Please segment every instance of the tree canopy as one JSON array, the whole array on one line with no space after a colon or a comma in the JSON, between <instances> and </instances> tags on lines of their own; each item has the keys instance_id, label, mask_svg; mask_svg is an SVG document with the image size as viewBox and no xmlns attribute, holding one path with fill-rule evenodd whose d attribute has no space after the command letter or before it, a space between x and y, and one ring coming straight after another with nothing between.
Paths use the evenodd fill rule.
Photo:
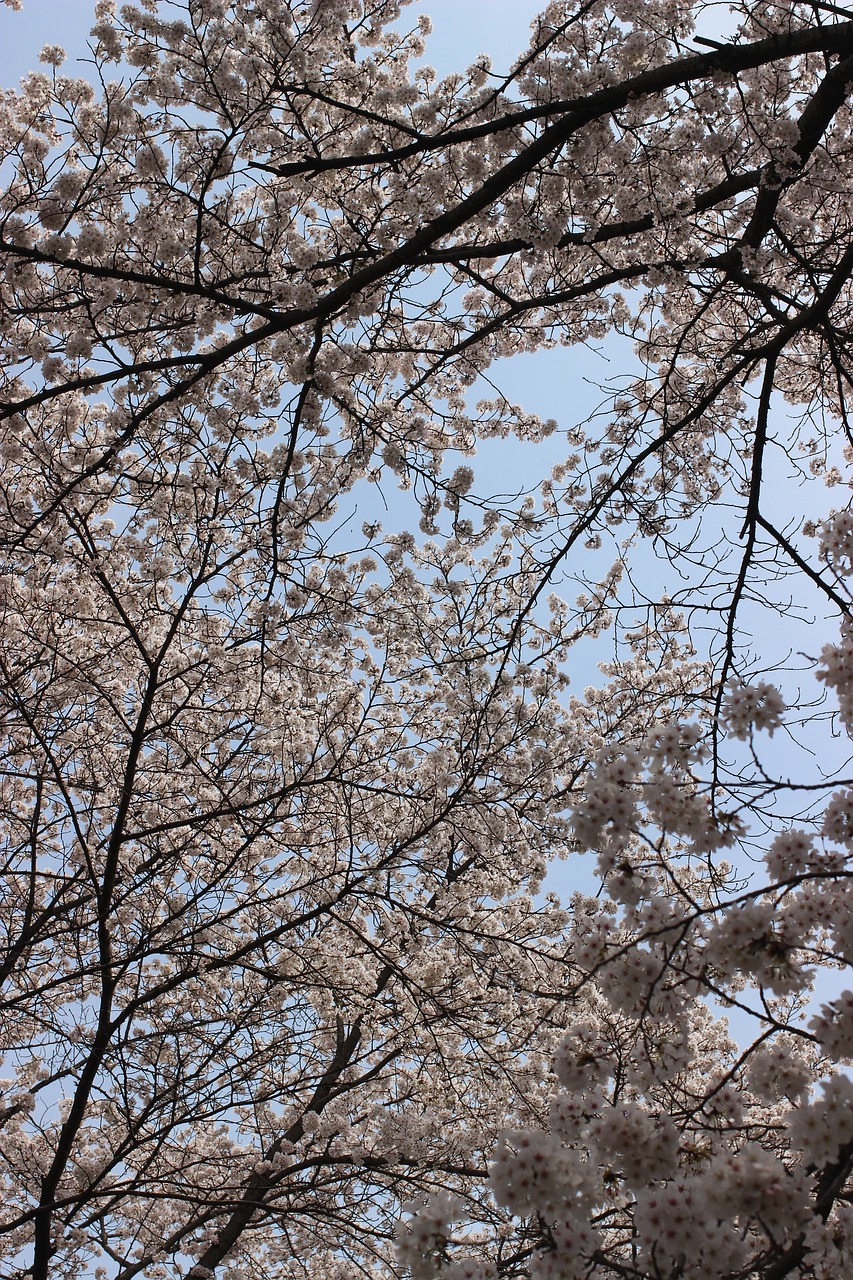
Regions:
<instances>
[{"instance_id":1,"label":"tree canopy","mask_svg":"<svg viewBox=\"0 0 853 1280\"><path fill-rule=\"evenodd\" d=\"M551 0L509 69L482 60L442 78L426 66L430 20L398 0L97 0L87 58L71 74L58 45L2 101L0 486L2 759L0 1277L39 1280L373 1280L410 1273L417 1280L842 1280L853 1275L853 998L842 971L853 964L853 786L846 743L853 728L853 515L849 500L853 358L853 12L828 0ZM540 352L565 381L564 409L549 419L502 391L512 358ZM595 413L578 413L572 349L611 353Z\"/></svg>"}]
</instances>

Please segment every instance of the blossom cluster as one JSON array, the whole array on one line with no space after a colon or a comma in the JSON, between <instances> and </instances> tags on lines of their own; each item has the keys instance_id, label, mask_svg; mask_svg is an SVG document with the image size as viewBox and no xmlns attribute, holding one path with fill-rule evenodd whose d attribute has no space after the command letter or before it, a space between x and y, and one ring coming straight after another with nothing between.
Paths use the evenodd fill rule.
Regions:
<instances>
[{"instance_id":1,"label":"blossom cluster","mask_svg":"<svg viewBox=\"0 0 853 1280\"><path fill-rule=\"evenodd\" d=\"M766 731L772 736L774 730L780 727L785 705L779 690L767 682L762 681L750 685L734 681L727 690L721 709L721 720L728 732L735 738L747 739L753 730Z\"/></svg>"}]
</instances>

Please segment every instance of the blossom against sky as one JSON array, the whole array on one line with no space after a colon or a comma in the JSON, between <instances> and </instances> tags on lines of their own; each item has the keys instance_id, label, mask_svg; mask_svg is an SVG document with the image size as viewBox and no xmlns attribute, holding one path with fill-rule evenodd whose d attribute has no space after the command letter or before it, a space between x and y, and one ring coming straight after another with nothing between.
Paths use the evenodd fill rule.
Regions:
<instances>
[{"instance_id":1,"label":"blossom against sky","mask_svg":"<svg viewBox=\"0 0 853 1280\"><path fill-rule=\"evenodd\" d=\"M497 69L505 70L527 42L530 23L542 7L538 0L418 0L403 14L400 26L408 17L413 26L421 12L429 14L434 23L434 33L429 42L427 59L440 75L467 65L480 53L490 54ZM20 76L37 65L39 51L48 43L60 43L71 57L85 56L85 35L92 23L94 0L24 0L23 9L16 13L8 9L0 9L0 83L6 86L15 84Z\"/></svg>"}]
</instances>

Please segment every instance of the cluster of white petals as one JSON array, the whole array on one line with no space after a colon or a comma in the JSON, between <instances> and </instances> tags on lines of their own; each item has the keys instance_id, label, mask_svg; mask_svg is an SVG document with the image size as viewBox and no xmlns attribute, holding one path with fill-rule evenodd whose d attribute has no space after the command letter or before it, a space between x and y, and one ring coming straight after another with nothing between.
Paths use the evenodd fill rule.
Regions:
<instances>
[{"instance_id":1,"label":"cluster of white petals","mask_svg":"<svg viewBox=\"0 0 853 1280\"><path fill-rule=\"evenodd\" d=\"M417 1280L427 1280L434 1274L436 1261L444 1250L451 1233L452 1225L462 1214L463 1206L459 1198L451 1194L440 1192L405 1205L404 1209L409 1216L398 1227L398 1248L401 1260ZM481 1280L481 1275L476 1268L470 1272L465 1261L454 1264L456 1269L452 1273L455 1280Z\"/></svg>"},{"instance_id":2,"label":"cluster of white petals","mask_svg":"<svg viewBox=\"0 0 853 1280\"><path fill-rule=\"evenodd\" d=\"M780 727L785 705L779 690L769 683L762 681L755 684L734 683L727 689L721 711L721 722L733 737L743 740L747 739L753 730L766 731L772 736L774 730Z\"/></svg>"}]
</instances>

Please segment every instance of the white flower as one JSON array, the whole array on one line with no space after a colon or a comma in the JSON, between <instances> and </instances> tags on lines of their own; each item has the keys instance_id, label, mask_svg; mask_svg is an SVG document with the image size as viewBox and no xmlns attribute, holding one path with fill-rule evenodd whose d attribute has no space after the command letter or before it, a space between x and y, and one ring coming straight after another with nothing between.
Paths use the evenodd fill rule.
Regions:
<instances>
[{"instance_id":1,"label":"white flower","mask_svg":"<svg viewBox=\"0 0 853 1280\"><path fill-rule=\"evenodd\" d=\"M733 737L746 741L753 729L766 731L772 736L775 729L781 725L785 704L777 688L766 682L749 685L733 680L721 707L721 723Z\"/></svg>"},{"instance_id":2,"label":"white flower","mask_svg":"<svg viewBox=\"0 0 853 1280\"><path fill-rule=\"evenodd\" d=\"M794 1110L789 1121L789 1132L792 1143L801 1150L804 1158L809 1163L821 1167L836 1160L841 1148L853 1140L853 1082L846 1075L837 1075L821 1082L824 1096L809 1104L803 1104Z\"/></svg>"},{"instance_id":3,"label":"white flower","mask_svg":"<svg viewBox=\"0 0 853 1280\"><path fill-rule=\"evenodd\" d=\"M835 1059L850 1059L853 1055L853 992L845 989L838 998L827 1005L822 1005L820 1014L811 1019L809 1025L822 1048Z\"/></svg>"},{"instance_id":4,"label":"white flower","mask_svg":"<svg viewBox=\"0 0 853 1280\"><path fill-rule=\"evenodd\" d=\"M57 68L61 66L67 57L65 51L59 44L49 44L44 46L39 55L39 61L45 64L53 66Z\"/></svg>"}]
</instances>

